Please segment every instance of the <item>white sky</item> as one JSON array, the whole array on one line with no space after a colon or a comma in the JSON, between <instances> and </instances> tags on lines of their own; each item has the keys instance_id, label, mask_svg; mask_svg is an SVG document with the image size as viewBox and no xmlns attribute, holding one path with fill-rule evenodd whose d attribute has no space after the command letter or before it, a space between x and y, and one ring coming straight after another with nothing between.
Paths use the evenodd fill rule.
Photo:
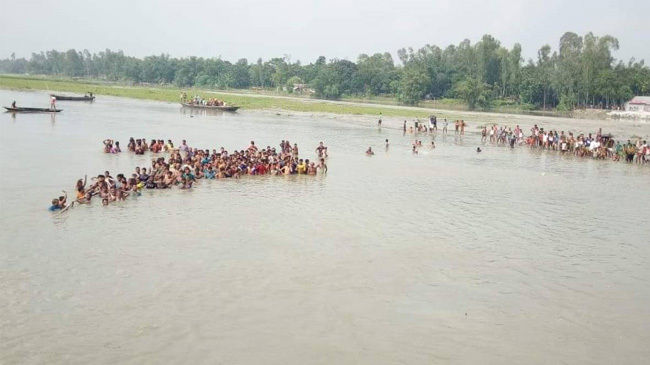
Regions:
<instances>
[{"instance_id":1,"label":"white sky","mask_svg":"<svg viewBox=\"0 0 650 365\"><path fill-rule=\"evenodd\" d=\"M355 61L360 53L390 52L396 54L397 49L410 46L416 49L426 44L434 44L443 47L468 39L474 43L488 32L510 49L515 42L522 44L524 58L532 58L543 44L550 44L555 50L562 34L567 30L583 35L590 30L597 35L609 34L619 39L621 48L613 56L626 61L633 57L650 62L650 1L629 0L624 3L608 0L531 0L527 1L499 0L472 1L468 0L411 0L389 1L355 0L192 0L188 1L178 0L1 0L0 39L0 58L8 58L13 51L19 57L29 57L31 53L54 49L62 51L72 48L97 52L107 48L137 57L165 53L175 57L191 56L218 57L233 61L244 57L253 62L260 57L267 59L288 54L294 60L310 63L321 55Z\"/></svg>"}]
</instances>

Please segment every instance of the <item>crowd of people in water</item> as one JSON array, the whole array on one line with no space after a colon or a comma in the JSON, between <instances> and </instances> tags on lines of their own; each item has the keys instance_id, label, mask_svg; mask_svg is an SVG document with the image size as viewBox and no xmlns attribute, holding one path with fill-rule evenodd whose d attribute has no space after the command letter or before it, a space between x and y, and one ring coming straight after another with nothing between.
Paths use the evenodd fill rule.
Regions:
<instances>
[{"instance_id":1,"label":"crowd of people in water","mask_svg":"<svg viewBox=\"0 0 650 365\"><path fill-rule=\"evenodd\" d=\"M180 95L180 99L181 103L186 103L191 105L212 106L227 106L226 102L222 100L214 98L204 99L200 95L196 95L192 98L188 98L187 94L183 91Z\"/></svg>"},{"instance_id":2,"label":"crowd of people in water","mask_svg":"<svg viewBox=\"0 0 650 365\"><path fill-rule=\"evenodd\" d=\"M590 157L596 159L610 159L614 161L623 160L630 163L650 165L650 148L645 140L640 138L630 139L625 142L616 139L610 134L604 134L601 127L596 133L578 133L544 129L535 124L528 133L517 124L515 128L493 124L483 126L481 130L481 142L514 148L518 146L527 146L531 148L557 152L563 154L570 154L579 157ZM404 135L409 134L415 135L428 134L436 135L438 131L438 121L435 116L431 116L426 124L418 120L414 121L412 126L407 126L408 121L404 121L402 129ZM464 120L454 120L454 133L461 136L465 134L465 130L468 125ZM423 145L421 140L416 139L412 145L412 151L415 155ZM442 135L446 135L448 131L448 122L445 118L442 122ZM370 147L365 151L368 156L374 155L374 151ZM436 142L432 141L428 147L434 150ZM377 127L381 128L382 120L380 115ZM475 151L479 153L483 151L479 146ZM388 149L388 140L386 140L386 149Z\"/></svg>"},{"instance_id":3,"label":"crowd of people in water","mask_svg":"<svg viewBox=\"0 0 650 365\"><path fill-rule=\"evenodd\" d=\"M580 157L590 157L596 159L610 159L614 161L624 160L629 163L644 164L650 163L650 149L646 141L638 137L633 143L630 138L626 143L616 139L610 134L604 134L601 127L596 133L577 133L553 130L545 130L536 125L531 128L529 134L525 134L523 129L517 124L515 128L493 125L483 127L481 133L481 141L484 143L488 142L492 144L507 146L511 148L522 146L550 151L556 151L562 154L570 154Z\"/></svg>"},{"instance_id":4,"label":"crowd of people in water","mask_svg":"<svg viewBox=\"0 0 650 365\"><path fill-rule=\"evenodd\" d=\"M76 199L68 205L67 195L64 190L64 195L52 200L50 211L63 211L75 204L86 204L95 199L101 199L103 205L126 199L129 195L140 195L142 189L168 189L172 188L191 189L195 183L201 180L225 179L232 178L237 179L244 175L309 175L326 174L328 169L326 162L328 150L322 141L315 149L316 160L299 158L298 144L282 140L278 149L270 147L258 148L253 140L247 148L230 152L223 148L210 150L190 147L185 140L176 148L171 140L153 139L148 144L145 138L140 139L130 138L127 147L128 153L141 154L148 152L155 156L150 166L137 167L129 174L120 173L113 177L108 170L93 178L89 185L86 177L78 180L75 187ZM107 139L103 141L105 153L117 154L122 152L117 141ZM159 153L169 153L160 157Z\"/></svg>"},{"instance_id":5,"label":"crowd of people in water","mask_svg":"<svg viewBox=\"0 0 650 365\"><path fill-rule=\"evenodd\" d=\"M89 186L86 178L77 181L75 200L68 205L67 193L52 200L51 211L66 210L75 203L84 204L98 196L104 205L123 200L130 195L140 195L141 189L167 189L171 188L190 189L199 180L238 178L244 175L314 175L327 173L328 148L321 141L316 148L316 160L300 159L298 145L282 140L278 149L270 147L258 148L253 140L247 148L230 152L223 148L210 150L189 147L184 139L178 147L171 140L138 138L131 137L125 150L136 155L151 153L155 156L150 167L137 167L129 174L118 174L114 177L107 171L92 179ZM604 134L601 127L596 133L578 133L544 129L535 124L527 133L518 124L514 128L495 125L482 126L480 137L482 143L513 148L520 146L582 157L620 161L642 165L650 165L650 147L645 140L638 138L624 142L617 140L610 134ZM433 115L426 124L416 120L407 130L407 120L403 125L403 132L415 135L430 134L434 136L438 132L437 120ZM122 152L119 142L107 138L103 143L103 153L117 154ZM421 148L436 149L435 141L424 143L417 138L411 143L412 154L418 154ZM464 120L457 120L453 122L455 135L464 135L467 124ZM442 122L442 134L447 135L448 123L445 118ZM369 156L376 154L370 146L365 153ZM385 138L385 150L389 150L389 140ZM475 152L483 152L479 146ZM167 153L166 158L159 153ZM381 118L378 123L381 128Z\"/></svg>"}]
</instances>

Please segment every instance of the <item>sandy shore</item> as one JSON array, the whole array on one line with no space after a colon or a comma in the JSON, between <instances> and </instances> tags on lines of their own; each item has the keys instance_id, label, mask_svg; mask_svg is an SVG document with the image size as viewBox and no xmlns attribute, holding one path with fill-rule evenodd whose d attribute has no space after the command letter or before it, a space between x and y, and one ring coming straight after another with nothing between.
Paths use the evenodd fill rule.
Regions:
<instances>
[{"instance_id":1,"label":"sandy shore","mask_svg":"<svg viewBox=\"0 0 650 365\"><path fill-rule=\"evenodd\" d=\"M616 139L628 139L637 136L643 139L650 140L650 122L642 120L618 119L582 119L495 113L471 112L462 112L430 109L433 115L437 115L439 133L442 133L442 125L445 115L451 114L456 115L460 114L467 124L466 133L470 134L479 133L484 125L490 125L494 124L508 126L513 128L518 125L526 131L530 130L534 125L547 129L578 133L596 133L600 127L604 133L612 133ZM333 121L352 123L376 129L379 115L352 115L328 113L317 113L267 109L261 110L241 111L247 113L256 113L266 115L293 117L304 119L329 119ZM402 130L405 119L408 127L413 126L416 120L429 124L427 119L408 117L384 117L382 119L382 128L389 129ZM454 134L453 120L448 118L448 127L449 133Z\"/></svg>"}]
</instances>

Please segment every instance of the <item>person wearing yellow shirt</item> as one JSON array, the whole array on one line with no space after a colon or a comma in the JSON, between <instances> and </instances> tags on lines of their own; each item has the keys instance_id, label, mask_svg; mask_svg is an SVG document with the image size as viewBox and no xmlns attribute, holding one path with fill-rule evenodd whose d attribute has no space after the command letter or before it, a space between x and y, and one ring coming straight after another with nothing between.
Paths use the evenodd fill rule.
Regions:
<instances>
[{"instance_id":1,"label":"person wearing yellow shirt","mask_svg":"<svg viewBox=\"0 0 650 365\"><path fill-rule=\"evenodd\" d=\"M306 169L307 167L303 160L304 159L300 159L298 164L297 167L297 173L300 174L304 174L306 173Z\"/></svg>"}]
</instances>

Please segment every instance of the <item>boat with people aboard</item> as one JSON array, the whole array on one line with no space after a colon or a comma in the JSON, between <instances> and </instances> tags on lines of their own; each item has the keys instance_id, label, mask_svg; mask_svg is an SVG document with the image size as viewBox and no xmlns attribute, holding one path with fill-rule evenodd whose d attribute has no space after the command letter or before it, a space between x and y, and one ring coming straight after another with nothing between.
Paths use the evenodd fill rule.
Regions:
<instances>
[{"instance_id":1,"label":"boat with people aboard","mask_svg":"<svg viewBox=\"0 0 650 365\"><path fill-rule=\"evenodd\" d=\"M187 103L182 103L180 104L184 107L198 109L216 110L223 111L234 112L236 111L241 107L237 106L230 106L206 105Z\"/></svg>"},{"instance_id":2,"label":"boat with people aboard","mask_svg":"<svg viewBox=\"0 0 650 365\"><path fill-rule=\"evenodd\" d=\"M94 101L95 97L92 92L89 92L85 94L87 95L81 96L68 96L64 95L50 94L50 96L55 98L58 101Z\"/></svg>"},{"instance_id":3,"label":"boat with people aboard","mask_svg":"<svg viewBox=\"0 0 650 365\"><path fill-rule=\"evenodd\" d=\"M62 109L39 108L20 107L2 107L5 108L7 112L17 113L21 112L22 113L57 113L62 111Z\"/></svg>"},{"instance_id":4,"label":"boat with people aboard","mask_svg":"<svg viewBox=\"0 0 650 365\"><path fill-rule=\"evenodd\" d=\"M189 98L186 93L182 92L180 96L180 102L182 106L187 108L208 110L223 111L236 112L240 107L238 106L228 105L225 101L214 98L204 99L199 95Z\"/></svg>"}]
</instances>

